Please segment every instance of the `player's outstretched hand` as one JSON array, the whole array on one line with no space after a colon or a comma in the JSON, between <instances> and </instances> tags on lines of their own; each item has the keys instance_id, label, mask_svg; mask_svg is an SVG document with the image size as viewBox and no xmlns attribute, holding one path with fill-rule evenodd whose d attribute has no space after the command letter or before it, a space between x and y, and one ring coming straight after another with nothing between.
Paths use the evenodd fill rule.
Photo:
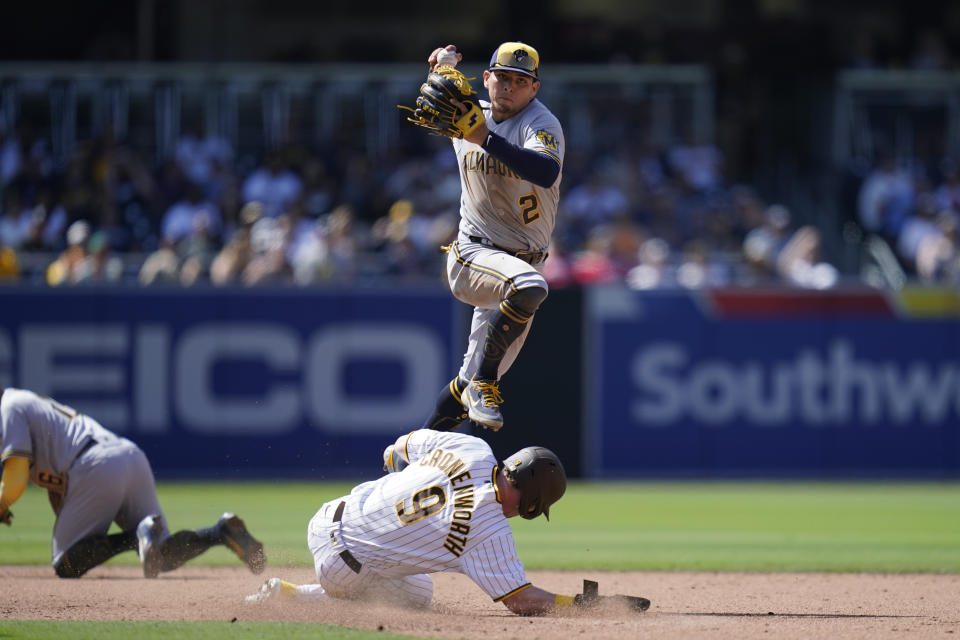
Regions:
<instances>
[{"instance_id":1,"label":"player's outstretched hand","mask_svg":"<svg viewBox=\"0 0 960 640\"><path fill-rule=\"evenodd\" d=\"M7 509L0 517L0 523L6 524L8 526L12 526L12 521L13 515L11 510Z\"/></svg>"},{"instance_id":2,"label":"player's outstretched hand","mask_svg":"<svg viewBox=\"0 0 960 640\"><path fill-rule=\"evenodd\" d=\"M402 471L409 464L395 450L395 446L391 444L383 451L383 470L389 473Z\"/></svg>"}]
</instances>

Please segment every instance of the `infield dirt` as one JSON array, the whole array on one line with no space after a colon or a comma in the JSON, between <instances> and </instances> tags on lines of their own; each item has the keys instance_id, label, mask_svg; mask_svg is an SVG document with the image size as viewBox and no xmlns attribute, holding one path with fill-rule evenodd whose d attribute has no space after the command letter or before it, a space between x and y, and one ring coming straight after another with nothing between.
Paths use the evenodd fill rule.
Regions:
<instances>
[{"instance_id":1,"label":"infield dirt","mask_svg":"<svg viewBox=\"0 0 960 640\"><path fill-rule=\"evenodd\" d=\"M579 592L583 577L599 580L601 594L624 593L649 597L653 603L649 612L637 614L623 610L602 610L580 615L523 618L512 615L502 604L494 603L463 575L436 574L434 602L430 611L415 611L367 603L345 602L244 604L243 597L256 591L265 577L276 575L295 582L309 582L314 574L306 568L270 568L260 577L239 568L185 567L154 580L143 579L139 567L99 567L80 580L57 579L49 566L0 566L3 596L0 600L0 619L95 620L154 620L287 621L325 623L426 637L475 639L514 638L526 640L664 638L728 639L755 638L960 638L960 575L816 574L592 572L588 574L564 572L529 572L528 577L540 587L565 593Z\"/></svg>"}]
</instances>

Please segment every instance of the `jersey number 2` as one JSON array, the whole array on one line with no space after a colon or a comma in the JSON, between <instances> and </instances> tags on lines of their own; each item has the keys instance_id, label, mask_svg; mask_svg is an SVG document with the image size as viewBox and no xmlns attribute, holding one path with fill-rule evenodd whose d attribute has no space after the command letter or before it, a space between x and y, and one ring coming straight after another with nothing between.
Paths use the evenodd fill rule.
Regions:
<instances>
[{"instance_id":1,"label":"jersey number 2","mask_svg":"<svg viewBox=\"0 0 960 640\"><path fill-rule=\"evenodd\" d=\"M409 510L405 500L398 502L395 506L398 519L405 525L413 524L443 509L447 499L444 490L438 486L434 486L417 491L411 496Z\"/></svg>"},{"instance_id":2,"label":"jersey number 2","mask_svg":"<svg viewBox=\"0 0 960 640\"><path fill-rule=\"evenodd\" d=\"M518 204L521 209L521 216L525 226L539 219L541 215L539 211L540 204L538 198L533 192L522 196L518 198Z\"/></svg>"}]
</instances>

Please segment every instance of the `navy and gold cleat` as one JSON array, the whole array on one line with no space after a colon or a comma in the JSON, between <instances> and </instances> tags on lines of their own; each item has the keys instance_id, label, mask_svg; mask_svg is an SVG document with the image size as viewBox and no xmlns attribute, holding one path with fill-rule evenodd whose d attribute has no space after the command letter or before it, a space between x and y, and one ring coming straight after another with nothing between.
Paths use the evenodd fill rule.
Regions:
<instances>
[{"instance_id":1,"label":"navy and gold cleat","mask_svg":"<svg viewBox=\"0 0 960 640\"><path fill-rule=\"evenodd\" d=\"M503 417L498 407L503 401L496 381L490 380L472 379L461 395L461 401L467 410L469 418L475 422L494 431L498 431L503 425Z\"/></svg>"},{"instance_id":2,"label":"navy and gold cleat","mask_svg":"<svg viewBox=\"0 0 960 640\"><path fill-rule=\"evenodd\" d=\"M242 519L230 512L225 512L217 522L223 543L233 551L249 568L253 573L258 574L264 571L266 560L263 545L248 532Z\"/></svg>"}]
</instances>

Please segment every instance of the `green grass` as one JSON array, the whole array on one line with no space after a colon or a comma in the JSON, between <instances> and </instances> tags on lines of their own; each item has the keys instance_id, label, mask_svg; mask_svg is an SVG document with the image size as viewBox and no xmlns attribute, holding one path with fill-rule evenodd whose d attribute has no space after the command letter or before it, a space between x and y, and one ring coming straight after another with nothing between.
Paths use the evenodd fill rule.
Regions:
<instances>
[{"instance_id":1,"label":"green grass","mask_svg":"<svg viewBox=\"0 0 960 640\"><path fill-rule=\"evenodd\" d=\"M52 638L69 638L73 640L125 640L133 637L139 640L168 640L172 638L190 638L194 640L258 640L262 638L282 638L286 640L315 640L330 639L365 640L374 638L387 640L408 638L412 636L373 631L358 630L340 626L305 623L245 622L134 622L130 621L102 622L0 621L0 638L11 638L19 640L48 640Z\"/></svg>"},{"instance_id":2,"label":"green grass","mask_svg":"<svg viewBox=\"0 0 960 640\"><path fill-rule=\"evenodd\" d=\"M616 570L927 572L960 573L960 483L873 484L869 483L628 483L612 484L572 482L564 499L552 508L552 521L511 519L520 555L528 569ZM346 493L351 485L277 482L240 484L194 483L162 483L158 492L172 530L212 524L223 510L233 510L245 519L252 532L265 543L271 566L312 566L312 559L306 547L306 524L322 503ZM14 507L14 527L0 527L0 564L48 564L53 517L44 492L31 487ZM215 548L192 562L210 565L237 565L236 557L225 549ZM111 564L136 564L135 553L112 559Z\"/></svg>"}]
</instances>

